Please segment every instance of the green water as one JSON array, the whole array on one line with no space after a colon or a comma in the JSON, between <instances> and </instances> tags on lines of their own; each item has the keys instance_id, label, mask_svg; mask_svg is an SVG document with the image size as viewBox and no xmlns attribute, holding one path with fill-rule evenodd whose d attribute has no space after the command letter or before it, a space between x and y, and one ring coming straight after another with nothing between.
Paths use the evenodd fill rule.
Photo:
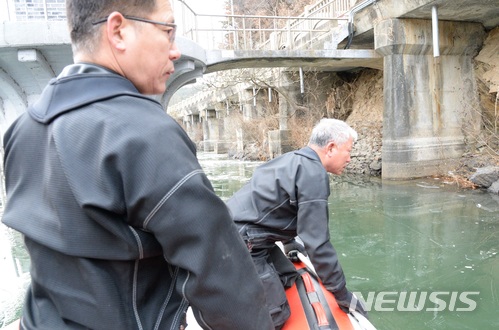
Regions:
<instances>
[{"instance_id":1,"label":"green water","mask_svg":"<svg viewBox=\"0 0 499 330\"><path fill-rule=\"evenodd\" d=\"M382 182L379 178L335 177L331 181L331 195L329 201L331 237L345 272L349 289L360 293L367 300L370 292L376 298L371 300L370 320L379 329L499 329L499 196L480 191L463 190L451 183L433 179L425 179L400 182ZM208 154L200 154L201 162L215 189L222 198L226 199L244 183L248 180L258 163L230 161ZM414 305L409 304L409 298L412 293Z\"/></svg>"},{"instance_id":2,"label":"green water","mask_svg":"<svg viewBox=\"0 0 499 330\"><path fill-rule=\"evenodd\" d=\"M349 290L360 293L371 304L370 319L379 330L418 329L499 329L499 196L480 191L462 190L452 184L433 179L417 180L402 182L384 182L376 178L350 177L332 177L329 203L331 239L339 254L340 261L344 269ZM1 255L0 290L0 324L16 317L27 276L27 258L21 246L20 239L7 233L4 227L0 226L0 251ZM258 163L229 160L222 156L201 153L198 158L218 195L225 201L249 179ZM400 296L406 295L399 308ZM408 303L411 294L415 295L412 303ZM374 298L369 300L369 293Z\"/></svg>"}]
</instances>

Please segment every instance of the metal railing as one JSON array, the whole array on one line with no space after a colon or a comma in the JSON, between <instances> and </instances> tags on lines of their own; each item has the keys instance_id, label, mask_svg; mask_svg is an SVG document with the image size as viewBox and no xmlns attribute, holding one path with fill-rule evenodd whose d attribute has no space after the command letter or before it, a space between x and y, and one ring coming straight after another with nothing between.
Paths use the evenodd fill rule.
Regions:
<instances>
[{"instance_id":1,"label":"metal railing","mask_svg":"<svg viewBox=\"0 0 499 330\"><path fill-rule=\"evenodd\" d=\"M307 7L302 14L296 17L245 15L211 15L195 13L184 0L176 0L182 5L180 12L176 10L177 19L180 23L179 34L191 39L207 49L247 50L252 49L264 50L293 49L312 47L314 43L329 33L339 22L348 20L345 14L352 8L356 0L321 0ZM4 0L0 5L0 21L60 21L66 19L65 2L60 0Z\"/></svg>"},{"instance_id":2,"label":"metal railing","mask_svg":"<svg viewBox=\"0 0 499 330\"><path fill-rule=\"evenodd\" d=\"M207 49L247 50L252 49L264 50L295 49L311 46L328 33L341 22L347 22L348 18L345 14L350 10L356 0L322 0L306 8L302 14L296 17L282 16L239 15L229 14L224 15L198 14L183 0L177 0L182 4L180 20L180 34L196 42Z\"/></svg>"}]
</instances>

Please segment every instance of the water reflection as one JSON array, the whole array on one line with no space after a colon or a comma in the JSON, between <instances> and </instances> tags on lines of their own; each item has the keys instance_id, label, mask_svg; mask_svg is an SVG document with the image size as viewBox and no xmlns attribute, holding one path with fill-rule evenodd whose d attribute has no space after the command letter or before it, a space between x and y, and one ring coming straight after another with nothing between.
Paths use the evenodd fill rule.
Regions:
<instances>
[{"instance_id":1,"label":"water reflection","mask_svg":"<svg viewBox=\"0 0 499 330\"><path fill-rule=\"evenodd\" d=\"M379 178L351 177L331 177L331 195L329 201L331 238L340 256L350 290L360 292L366 300L371 293L376 299L371 306L385 311L371 310L370 318L378 329L407 329L411 330L428 329L499 329L499 197L482 191L461 190L454 185L435 179L417 180L402 182L382 182ZM0 228L1 277L0 324L13 315L13 306L19 306L26 281L28 259L18 236L8 234L2 224ZM250 178L253 171L260 163L229 160L225 157L200 152L199 159L214 188L222 199L226 200ZM473 311L458 310L470 306L459 297L464 292L480 292L467 297L477 304ZM400 310L398 304L405 293L401 306L407 311L387 311L391 309ZM433 293L440 300L428 298ZM414 299L408 303L411 292ZM384 300L377 299L385 293Z\"/></svg>"},{"instance_id":2,"label":"water reflection","mask_svg":"<svg viewBox=\"0 0 499 330\"><path fill-rule=\"evenodd\" d=\"M228 159L227 155L219 155L207 153L199 153L198 158L206 174L210 179L215 190L218 196L225 200L231 197L233 193L249 180L253 171L261 162L244 161L238 160Z\"/></svg>"}]
</instances>

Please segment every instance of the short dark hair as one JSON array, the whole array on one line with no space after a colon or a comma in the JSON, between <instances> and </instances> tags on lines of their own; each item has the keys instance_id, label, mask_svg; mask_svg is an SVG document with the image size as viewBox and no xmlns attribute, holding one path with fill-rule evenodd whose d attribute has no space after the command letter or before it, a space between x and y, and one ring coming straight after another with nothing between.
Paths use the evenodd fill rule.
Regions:
<instances>
[{"instance_id":1,"label":"short dark hair","mask_svg":"<svg viewBox=\"0 0 499 330\"><path fill-rule=\"evenodd\" d=\"M156 0L66 0L66 7L67 21L74 52L80 49L92 52L98 35L97 30L102 26L92 24L92 23L104 18L113 12L117 11L125 15L141 16L152 13L156 7Z\"/></svg>"}]
</instances>

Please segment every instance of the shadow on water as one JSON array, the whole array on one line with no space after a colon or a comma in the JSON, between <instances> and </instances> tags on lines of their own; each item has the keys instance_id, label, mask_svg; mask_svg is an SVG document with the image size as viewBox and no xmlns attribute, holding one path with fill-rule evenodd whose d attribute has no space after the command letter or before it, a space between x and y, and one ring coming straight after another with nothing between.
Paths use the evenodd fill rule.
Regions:
<instances>
[{"instance_id":1,"label":"shadow on water","mask_svg":"<svg viewBox=\"0 0 499 330\"><path fill-rule=\"evenodd\" d=\"M415 330L426 329L499 329L499 196L476 190L462 190L453 184L433 179L387 182L378 178L349 176L331 177L331 194L329 200L331 239L337 251L346 276L349 289L362 295L370 311L370 319L378 329L396 330L401 329ZM226 157L207 153L199 153L200 162L218 195L225 200L249 180L255 168L262 163L230 160ZM0 315L6 315L8 306L22 297L23 284L22 273L26 268L26 257L19 240L6 239L3 226L0 231L1 237L2 269ZM9 266L12 271L10 275L6 275L4 264ZM17 294L12 293L13 283L17 285Z\"/></svg>"}]
</instances>

